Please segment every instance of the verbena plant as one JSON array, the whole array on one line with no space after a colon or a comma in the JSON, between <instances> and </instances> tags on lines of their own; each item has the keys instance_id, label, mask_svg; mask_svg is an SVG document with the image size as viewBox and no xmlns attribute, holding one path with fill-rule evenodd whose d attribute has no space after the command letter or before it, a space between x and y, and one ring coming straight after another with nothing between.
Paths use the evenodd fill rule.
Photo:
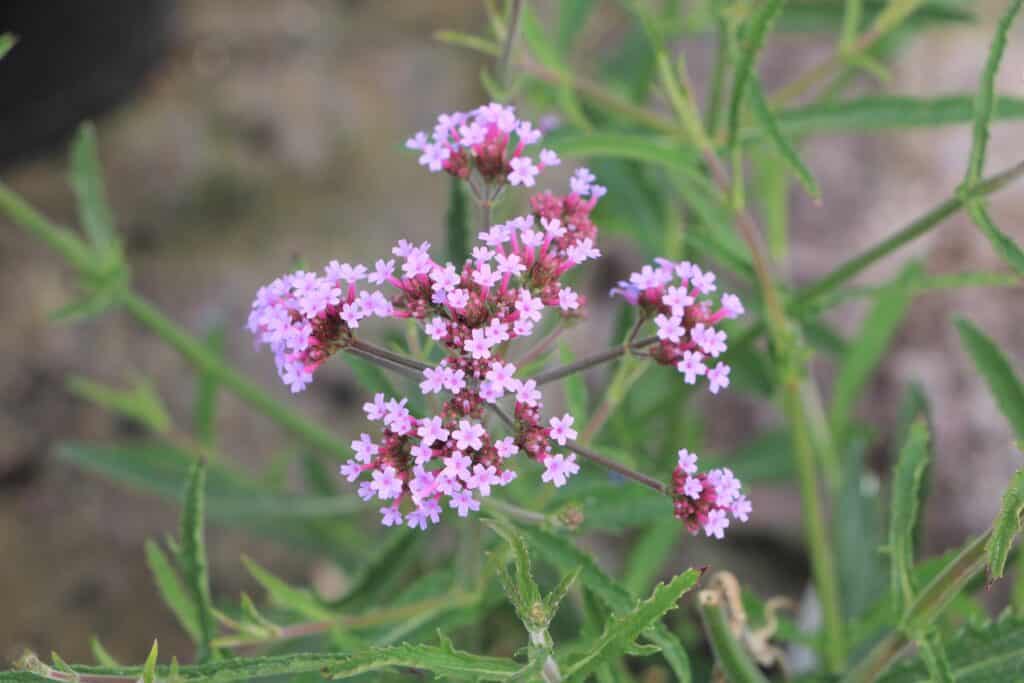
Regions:
<instances>
[{"instance_id":1,"label":"verbena plant","mask_svg":"<svg viewBox=\"0 0 1024 683\"><path fill-rule=\"evenodd\" d=\"M491 31L486 37L442 32L439 40L494 56L496 66L481 75L495 102L466 113L442 114L433 130L407 140L423 166L451 182L445 254L403 241L371 267L333 261L322 271L297 271L259 290L247 326L270 349L284 384L299 392L335 355L349 362L366 393L365 413L380 429L344 438L296 412L284 391L262 389L229 366L216 338L189 335L134 290L105 194L93 129L85 125L73 143L70 168L83 234L55 225L1 184L0 212L54 250L78 273L82 298L57 315L66 321L120 308L180 353L195 370L199 388L192 427L175 426L152 384L141 379L128 390L73 377L71 390L149 428L152 440L115 445L64 443L59 452L77 464L184 504L179 539L144 548L159 592L197 647L190 665L152 650L143 666L121 666L94 640L97 666L48 663L27 652L0 681L236 681L263 677L379 679L425 672L451 680L718 680L1005 681L1024 679L1024 581L1017 579L1010 608L996 622L983 619L973 594L1005 573L1024 509L1024 470L1012 478L993 527L955 552L922 560L914 547L931 456L926 398L913 386L895 428L902 444L889 488L888 539L879 527L877 493L862 490L865 427L853 411L914 297L941 288L1020 285L1024 252L989 219L985 198L1024 174L1024 165L984 175L988 128L993 119L1024 117L1024 101L994 96L994 77L1021 0L1008 3L974 94L930 98L844 94L861 72L877 77L900 45L932 24L971 20L964 6L921 0L622 2L630 22L622 44L589 58L594 74L579 76L577 40L596 3L566 0L547 24L523 1L487 2ZM869 132L952 124L974 125L964 180L946 201L810 285L794 288L778 272L787 250L786 198L792 182L817 199L815 176L798 154L798 140L835 131ZM793 477L798 487L820 626L803 629L778 613L787 601L757 597L726 572L691 569L651 588L675 548L697 533L716 538L754 513L735 473L748 482ZM328 600L244 560L266 600L211 595L203 528L206 518L261 534L335 562L354 577L343 596ZM302 492L254 479L220 452L215 397L231 391L306 447ZM571 287L578 267L600 257L600 231L627 234L652 261L611 291L623 308L607 348L575 359L558 337L568 326L580 324L587 301ZM850 286L853 278L964 209L1010 267L1006 273L930 273L911 262L896 279L868 288ZM749 436L741 454L698 469L700 403L693 401L696 387L739 392L780 405L785 428ZM761 89L756 59L771 30L837 30L833 54L772 93ZM1003 353L970 321L955 320L961 338L1018 437L1024 440L1024 388ZM636 535L620 577L611 577L574 538L598 530ZM708 97L699 102L680 48L693 36L714 36L718 44ZM872 302L854 344L831 331L821 315L857 297ZM561 192L534 192L541 172L566 158L586 159ZM838 370L830 398L822 394L807 369L815 356L830 358ZM541 389L556 382L568 411L546 412ZM606 386L589 394L581 374L607 364ZM521 113L558 110L558 121L534 127ZM811 655L797 673L785 666L794 647ZM671 612L695 588L692 610ZM757 171L749 192L743 175L749 166Z\"/></svg>"}]
</instances>

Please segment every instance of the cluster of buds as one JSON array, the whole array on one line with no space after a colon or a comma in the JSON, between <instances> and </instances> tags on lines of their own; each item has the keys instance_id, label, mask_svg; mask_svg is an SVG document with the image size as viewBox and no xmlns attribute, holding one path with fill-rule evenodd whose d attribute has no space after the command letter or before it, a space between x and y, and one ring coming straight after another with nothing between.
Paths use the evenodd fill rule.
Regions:
<instances>
[{"instance_id":1,"label":"cluster of buds","mask_svg":"<svg viewBox=\"0 0 1024 683\"><path fill-rule=\"evenodd\" d=\"M623 297L629 304L639 307L643 319L652 319L657 329L657 342L648 353L658 363L675 366L687 384L695 384L698 377L706 377L711 394L715 394L729 385L730 366L719 360L712 368L709 363L720 357L727 349L727 333L714 326L724 319L735 319L744 313L743 305L735 294L723 293L717 311L708 296L717 291L715 274L686 261L679 263L659 258L653 265L647 265L611 290L611 294Z\"/></svg>"},{"instance_id":2,"label":"cluster of buds","mask_svg":"<svg viewBox=\"0 0 1024 683\"><path fill-rule=\"evenodd\" d=\"M730 523L729 516L741 522L747 522L752 509L749 499L741 493L741 483L728 468L713 469L703 473L698 471L697 455L682 448L678 453L678 464L673 473L672 490L675 516L683 522L691 534L696 534L702 529L708 537L722 538Z\"/></svg>"},{"instance_id":3,"label":"cluster of buds","mask_svg":"<svg viewBox=\"0 0 1024 683\"><path fill-rule=\"evenodd\" d=\"M365 432L352 445L355 456L340 467L342 475L357 485L360 498L381 501L382 524L424 529L438 521L447 507L463 517L480 508L481 500L518 477L512 458L530 459L542 465L541 481L560 487L581 470L576 457L587 452L572 441L577 437L572 414L544 418L543 398L537 378L519 377L509 349L513 341L534 334L547 311L567 320L582 317L587 299L564 283L564 277L573 267L601 256L591 212L606 191L586 167L573 172L566 195L545 191L530 197L530 213L484 228L470 258L460 265L433 259L430 243L415 244L402 240L372 267L331 262L322 275L300 271L278 279L259 290L247 325L258 341L272 348L281 378L295 393L307 387L318 367L331 355L344 349L405 373L415 373L423 396L443 399L432 415L413 416L407 400L377 395L363 407L368 419L381 424L378 437ZM527 121L518 120L512 108L492 103L468 113L442 114L431 137L419 132L406 145L421 152L420 164L465 180L479 199L489 205L508 185L532 187L539 169L561 163L554 151L541 150L538 165L523 154L524 148L540 141L541 133ZM684 355L699 347L715 358L724 350L724 335L712 327L719 319L743 313L738 299L725 295L720 312L693 299L714 290L714 276L690 265L663 261L655 272L648 266L617 290L658 324L658 344L649 354L661 363L686 363ZM436 365L428 365L372 346L353 334L362 320L371 316L412 320L445 355ZM723 528L714 511L734 500L714 491L714 481L733 486L723 472L700 475L708 492L688 509L676 505L677 515L719 537ZM728 384L728 367L707 371L714 392ZM546 346L542 342L519 358L532 358ZM679 333L666 328L663 319L674 321ZM683 282L665 291L676 276ZM356 288L363 281L378 289Z\"/></svg>"},{"instance_id":4,"label":"cluster of buds","mask_svg":"<svg viewBox=\"0 0 1024 683\"><path fill-rule=\"evenodd\" d=\"M312 380L314 371L330 356L348 345L361 320L368 317L390 317L393 312L392 305L380 291L357 290L357 283L367 277L367 268L331 261L322 274L300 270L281 277L260 288L252 304L247 326L258 344L267 344L274 354L276 366L281 379L295 393L302 391Z\"/></svg>"}]
</instances>

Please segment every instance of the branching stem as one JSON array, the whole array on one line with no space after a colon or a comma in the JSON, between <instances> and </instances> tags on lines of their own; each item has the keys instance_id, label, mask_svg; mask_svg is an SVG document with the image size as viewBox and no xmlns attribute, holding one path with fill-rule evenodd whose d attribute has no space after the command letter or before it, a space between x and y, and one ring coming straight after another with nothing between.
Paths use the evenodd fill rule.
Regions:
<instances>
[{"instance_id":1,"label":"branching stem","mask_svg":"<svg viewBox=\"0 0 1024 683\"><path fill-rule=\"evenodd\" d=\"M573 363L540 373L533 377L539 386L591 368L598 365L614 360L629 352L642 349L657 342L657 337L650 337L632 343L619 345L598 353L583 358Z\"/></svg>"}]
</instances>

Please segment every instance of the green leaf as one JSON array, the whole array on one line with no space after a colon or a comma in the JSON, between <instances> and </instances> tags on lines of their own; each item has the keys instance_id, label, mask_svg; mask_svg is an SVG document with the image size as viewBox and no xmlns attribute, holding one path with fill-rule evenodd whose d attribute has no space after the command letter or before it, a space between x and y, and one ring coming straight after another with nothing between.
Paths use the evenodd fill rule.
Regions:
<instances>
[{"instance_id":1,"label":"green leaf","mask_svg":"<svg viewBox=\"0 0 1024 683\"><path fill-rule=\"evenodd\" d=\"M564 157L611 158L625 159L661 165L676 170L683 171L694 170L697 159L695 151L689 147L684 147L670 138L662 136L622 133L598 133L582 135L555 131L545 138L545 143Z\"/></svg>"},{"instance_id":2,"label":"green leaf","mask_svg":"<svg viewBox=\"0 0 1024 683\"><path fill-rule=\"evenodd\" d=\"M961 318L954 320L962 342L981 374L986 380L997 405L1009 422L1018 439L1024 441L1024 386L1006 357L988 336L967 320Z\"/></svg>"},{"instance_id":3,"label":"green leaf","mask_svg":"<svg viewBox=\"0 0 1024 683\"><path fill-rule=\"evenodd\" d=\"M167 434L172 426L170 417L152 382L143 377L136 377L132 389L119 389L95 382L85 377L72 375L68 380L69 391L110 411L137 421L157 434Z\"/></svg>"},{"instance_id":4,"label":"green leaf","mask_svg":"<svg viewBox=\"0 0 1024 683\"><path fill-rule=\"evenodd\" d=\"M711 590L703 590L698 595L697 605L704 625L705 633L710 641L717 665L730 683L768 683L766 679L748 655L743 646L733 635L720 592Z\"/></svg>"},{"instance_id":5,"label":"green leaf","mask_svg":"<svg viewBox=\"0 0 1024 683\"><path fill-rule=\"evenodd\" d=\"M16 44L18 40L12 33L4 33L0 35L0 59L3 59Z\"/></svg>"},{"instance_id":6,"label":"green leaf","mask_svg":"<svg viewBox=\"0 0 1024 683\"><path fill-rule=\"evenodd\" d=\"M96 636L90 637L90 650L98 665L103 666L110 666L114 667L119 666L118 662L113 658Z\"/></svg>"},{"instance_id":7,"label":"green leaf","mask_svg":"<svg viewBox=\"0 0 1024 683\"><path fill-rule=\"evenodd\" d=\"M889 546L891 565L891 580L892 594L898 598L898 603L905 609L913 600L916 590L913 580L915 530L918 523L922 485L929 462L929 432L925 422L921 419L912 425L907 440L902 449L894 471L892 486L889 534Z\"/></svg>"},{"instance_id":8,"label":"green leaf","mask_svg":"<svg viewBox=\"0 0 1024 683\"><path fill-rule=\"evenodd\" d=\"M1024 619L1008 617L981 627L970 626L946 639L946 652L950 671L956 683L1000 683L1019 680L1024 667ZM877 680L881 683L932 683L934 679L919 655L895 664Z\"/></svg>"},{"instance_id":9,"label":"green leaf","mask_svg":"<svg viewBox=\"0 0 1024 683\"><path fill-rule=\"evenodd\" d=\"M198 459L191 469L186 487L181 520L181 553L179 559L181 563L185 582L194 606L199 637L197 644L197 659L201 662L209 658L216 658L216 653L210 649L210 642L215 634L216 627L209 584L207 556L204 540L205 496L206 467L204 461Z\"/></svg>"},{"instance_id":10,"label":"green leaf","mask_svg":"<svg viewBox=\"0 0 1024 683\"><path fill-rule=\"evenodd\" d=\"M271 573L246 556L242 556L242 561L251 575L266 591L272 603L280 607L294 612L303 617L315 620L328 620L337 616L326 606L308 589L294 587Z\"/></svg>"},{"instance_id":11,"label":"green leaf","mask_svg":"<svg viewBox=\"0 0 1024 683\"><path fill-rule=\"evenodd\" d=\"M782 7L784 0L768 0L759 5L744 32L744 42L735 69L728 116L728 148L732 149L738 141L738 137L743 100L746 96L748 83L757 77L754 71L756 60L769 29Z\"/></svg>"},{"instance_id":12,"label":"green leaf","mask_svg":"<svg viewBox=\"0 0 1024 683\"><path fill-rule=\"evenodd\" d=\"M1016 535L1020 532L1024 514L1024 467L1016 472L1003 496L1001 509L993 524L992 533L986 545L987 562L990 582L996 580L1003 576L1008 556Z\"/></svg>"},{"instance_id":13,"label":"green leaf","mask_svg":"<svg viewBox=\"0 0 1024 683\"><path fill-rule=\"evenodd\" d=\"M933 629L929 635L919 641L920 655L925 662L933 683L954 683L954 677L948 660L948 656L941 635L937 629Z\"/></svg>"},{"instance_id":14,"label":"green leaf","mask_svg":"<svg viewBox=\"0 0 1024 683\"><path fill-rule=\"evenodd\" d=\"M902 322L909 308L913 292L911 285L921 273L920 266L911 263L898 278L878 292L873 305L862 324L860 333L856 335L857 343L851 345L841 359L835 382L830 413L830 422L837 442L842 442L851 419L851 415L864 388L881 361L897 328Z\"/></svg>"},{"instance_id":15,"label":"green leaf","mask_svg":"<svg viewBox=\"0 0 1024 683\"><path fill-rule=\"evenodd\" d=\"M965 123L974 120L975 104L971 95L949 95L934 97L918 97L895 95L872 95L857 99L813 104L775 112L781 131L791 135L807 136L813 134L863 132L944 126ZM1000 97L994 109L994 118L1000 120L1018 120L1024 117L1024 98ZM746 140L759 137L760 129L750 128L743 131L742 138Z\"/></svg>"},{"instance_id":16,"label":"green leaf","mask_svg":"<svg viewBox=\"0 0 1024 683\"><path fill-rule=\"evenodd\" d=\"M177 668L178 680L183 682L228 683L277 676L319 673L337 678L344 678L367 672L391 668L405 668L429 671L446 679L474 678L481 681L522 680L523 675L529 675L529 670L511 659L475 655L450 648L421 645L402 645L394 647L372 649L351 655L307 653L262 657L233 658L195 666L182 666ZM73 666L74 671L83 676L115 676L136 679L143 677L142 667L111 667ZM6 673L0 672L0 683L34 681L40 680L37 674L25 671ZM161 680L166 680L171 672L169 666L156 666L153 673Z\"/></svg>"},{"instance_id":17,"label":"green leaf","mask_svg":"<svg viewBox=\"0 0 1024 683\"><path fill-rule=\"evenodd\" d=\"M578 35L584 27L587 19L597 4L594 0L563 0L559 5L559 17L556 43L560 53L564 56L568 56L572 49Z\"/></svg>"},{"instance_id":18,"label":"green leaf","mask_svg":"<svg viewBox=\"0 0 1024 683\"><path fill-rule=\"evenodd\" d=\"M534 605L541 603L540 590L533 578L530 559L526 544L519 532L505 520L497 518L483 520L493 531L507 542L512 549L515 569L514 583L506 588L508 596L522 619L533 621L531 615ZM529 630L534 624L525 624Z\"/></svg>"},{"instance_id":19,"label":"green leaf","mask_svg":"<svg viewBox=\"0 0 1024 683\"><path fill-rule=\"evenodd\" d=\"M70 181L78 202L79 217L85 234L101 259L106 263L112 264L120 260L120 247L116 234L115 221L106 196L95 128L91 122L81 124L72 143L70 166Z\"/></svg>"},{"instance_id":20,"label":"green leaf","mask_svg":"<svg viewBox=\"0 0 1024 683\"><path fill-rule=\"evenodd\" d=\"M152 574L158 590L164 602L173 612L179 623L194 643L199 643L202 637L198 620L196 606L194 601L166 556L157 543L147 539L144 546L147 564Z\"/></svg>"},{"instance_id":21,"label":"green leaf","mask_svg":"<svg viewBox=\"0 0 1024 683\"><path fill-rule=\"evenodd\" d=\"M335 664L323 668L323 676L334 679L347 678L364 673L401 667L428 671L443 678L472 678L479 681L501 681L512 680L520 675L523 666L510 659L476 655L454 649L450 644L440 647L424 645L403 644L398 646L372 649L352 655Z\"/></svg>"},{"instance_id":22,"label":"green leaf","mask_svg":"<svg viewBox=\"0 0 1024 683\"><path fill-rule=\"evenodd\" d=\"M971 150L964 185L969 187L981 180L989 134L989 126L993 116L995 99L995 79L1006 45L1009 29L1022 5L1022 0L1011 0L1006 11L998 24L990 49L974 104L974 119Z\"/></svg>"},{"instance_id":23,"label":"green leaf","mask_svg":"<svg viewBox=\"0 0 1024 683\"><path fill-rule=\"evenodd\" d=\"M462 178L452 176L450 180L449 193L449 201L446 216L447 251L449 259L455 263L462 264L470 255L469 217L468 204Z\"/></svg>"},{"instance_id":24,"label":"green leaf","mask_svg":"<svg viewBox=\"0 0 1024 683\"><path fill-rule=\"evenodd\" d=\"M750 91L749 95L755 116L761 126L780 154L802 185L809 196L815 199L819 199L821 195L820 189L811 171L804 163L792 143L784 134L780 128L764 96L760 83L757 79L752 79L748 87Z\"/></svg>"},{"instance_id":25,"label":"green leaf","mask_svg":"<svg viewBox=\"0 0 1024 683\"><path fill-rule=\"evenodd\" d=\"M570 376L562 380L565 394L566 402L570 414L574 416L576 424L586 424L588 419L588 391L581 372ZM564 366L571 363L576 359L567 344L563 343L560 347L560 361Z\"/></svg>"},{"instance_id":26,"label":"green leaf","mask_svg":"<svg viewBox=\"0 0 1024 683\"><path fill-rule=\"evenodd\" d=\"M683 595L695 586L703 572L691 569L676 576L668 584L659 584L647 600L639 602L628 612L618 613L607 623L601 636L586 646L586 653L566 668L565 675L570 680L581 681L600 664L619 657L630 648L637 637L656 623L669 611L676 608L678 602Z\"/></svg>"},{"instance_id":27,"label":"green leaf","mask_svg":"<svg viewBox=\"0 0 1024 683\"><path fill-rule=\"evenodd\" d=\"M623 579L624 586L634 595L642 594L661 571L668 557L675 549L676 544L680 538L679 520L672 516L665 516L653 524L644 532L640 534L629 555Z\"/></svg>"},{"instance_id":28,"label":"green leaf","mask_svg":"<svg viewBox=\"0 0 1024 683\"><path fill-rule=\"evenodd\" d=\"M877 476L865 466L866 444L860 439L854 439L844 453L840 486L832 514L837 564L841 589L842 613L849 619L855 619L865 613L875 599L888 589L889 571L880 548L885 542L882 537L884 525L883 508Z\"/></svg>"},{"instance_id":29,"label":"green leaf","mask_svg":"<svg viewBox=\"0 0 1024 683\"><path fill-rule=\"evenodd\" d=\"M573 571L565 575L546 597L545 595L543 602L545 611L551 618L555 615L562 601L567 594L570 588L577 579L582 571L582 567L578 567Z\"/></svg>"},{"instance_id":30,"label":"green leaf","mask_svg":"<svg viewBox=\"0 0 1024 683\"><path fill-rule=\"evenodd\" d=\"M983 201L978 198L967 203L968 212L976 226L983 232L1003 259L1020 274L1024 274L1024 251L1016 242L997 227L990 217Z\"/></svg>"},{"instance_id":31,"label":"green leaf","mask_svg":"<svg viewBox=\"0 0 1024 683\"><path fill-rule=\"evenodd\" d=\"M628 591L605 574L589 555L574 547L567 539L537 528L524 526L519 529L529 545L547 562L565 572L570 572L580 567L580 581L613 612L623 613L633 609L633 599ZM643 634L645 638L662 649L662 654L680 683L688 683L692 680L688 655L676 635L659 623L648 628Z\"/></svg>"},{"instance_id":32,"label":"green leaf","mask_svg":"<svg viewBox=\"0 0 1024 683\"><path fill-rule=\"evenodd\" d=\"M154 683L158 653L158 643L155 639L145 662L142 673L142 679L143 683Z\"/></svg>"}]
</instances>

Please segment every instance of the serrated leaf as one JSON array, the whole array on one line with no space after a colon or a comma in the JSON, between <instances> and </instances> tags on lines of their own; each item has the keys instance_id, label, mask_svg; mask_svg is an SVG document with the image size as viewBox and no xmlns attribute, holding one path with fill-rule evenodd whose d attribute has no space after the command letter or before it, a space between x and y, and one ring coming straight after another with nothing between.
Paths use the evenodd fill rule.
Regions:
<instances>
[{"instance_id":1,"label":"serrated leaf","mask_svg":"<svg viewBox=\"0 0 1024 683\"><path fill-rule=\"evenodd\" d=\"M201 662L209 658L216 658L217 653L210 648L210 643L215 634L216 626L209 585L208 566L204 537L206 468L204 460L197 460L191 469L186 487L181 518L181 553L179 558L185 583L193 603L198 628L197 659Z\"/></svg>"},{"instance_id":2,"label":"serrated leaf","mask_svg":"<svg viewBox=\"0 0 1024 683\"><path fill-rule=\"evenodd\" d=\"M978 198L967 203L968 212L976 226L984 233L1000 256L1013 268L1020 274L1024 274L1024 251L1016 242L997 227L989 215L984 202Z\"/></svg>"},{"instance_id":3,"label":"serrated leaf","mask_svg":"<svg viewBox=\"0 0 1024 683\"><path fill-rule=\"evenodd\" d=\"M747 86L756 76L754 69L757 58L769 29L782 7L784 0L769 0L759 4L744 31L743 44L734 71L734 77L728 113L728 135L727 146L731 149L738 143L740 121L744 99L747 95Z\"/></svg>"},{"instance_id":4,"label":"serrated leaf","mask_svg":"<svg viewBox=\"0 0 1024 683\"><path fill-rule=\"evenodd\" d=\"M986 545L987 562L990 581L995 580L1003 576L1008 556L1014 540L1021 529L1024 513L1024 467L1016 472L1003 496L1001 509L993 524L992 533Z\"/></svg>"},{"instance_id":5,"label":"serrated leaf","mask_svg":"<svg viewBox=\"0 0 1024 683\"><path fill-rule=\"evenodd\" d=\"M491 529L508 543L513 552L515 572L513 590L509 597L517 611L522 619L529 619L533 606L541 602L540 591L532 575L531 562L525 541L516 528L503 519L491 518L484 521ZM533 625L527 624L528 629Z\"/></svg>"},{"instance_id":6,"label":"serrated leaf","mask_svg":"<svg viewBox=\"0 0 1024 683\"><path fill-rule=\"evenodd\" d=\"M85 233L100 259L110 265L120 259L120 248L116 234L114 218L107 199L102 168L99 157L96 131L92 123L86 122L80 126L72 143L70 165L70 181L78 202L79 218Z\"/></svg>"},{"instance_id":7,"label":"serrated leaf","mask_svg":"<svg viewBox=\"0 0 1024 683\"><path fill-rule=\"evenodd\" d=\"M889 547L892 573L891 578L892 594L898 598L898 602L904 609L913 600L916 589L913 579L915 531L918 521L922 483L929 463L929 433L926 423L919 421L913 424L895 467L892 485L889 537Z\"/></svg>"},{"instance_id":8,"label":"serrated leaf","mask_svg":"<svg viewBox=\"0 0 1024 683\"><path fill-rule=\"evenodd\" d=\"M830 423L837 442L841 442L851 419L851 414L866 384L882 359L896 330L908 312L913 293L911 285L920 274L920 266L911 263L898 278L878 292L873 305L862 324L860 333L856 335L857 343L850 346L847 352L841 359L835 383L830 411Z\"/></svg>"},{"instance_id":9,"label":"serrated leaf","mask_svg":"<svg viewBox=\"0 0 1024 683\"><path fill-rule=\"evenodd\" d=\"M956 683L1006 683L1019 680L1024 672L1024 621L1017 618L1009 617L982 627L968 627L946 639L946 651L950 670ZM877 680L881 683L932 683L933 679L920 655L895 664Z\"/></svg>"},{"instance_id":10,"label":"serrated leaf","mask_svg":"<svg viewBox=\"0 0 1024 683\"><path fill-rule=\"evenodd\" d=\"M543 603L545 611L551 618L555 615L562 601L581 573L582 568L578 567L572 572L564 575L557 585L544 598Z\"/></svg>"},{"instance_id":11,"label":"serrated leaf","mask_svg":"<svg viewBox=\"0 0 1024 683\"><path fill-rule=\"evenodd\" d=\"M200 627L195 603L176 571L156 542L147 539L144 546L147 564L152 574L159 593L164 602L171 610L182 627L194 643L199 643L201 639Z\"/></svg>"},{"instance_id":12,"label":"serrated leaf","mask_svg":"<svg viewBox=\"0 0 1024 683\"><path fill-rule=\"evenodd\" d=\"M965 186L969 187L981 180L989 134L989 128L993 115L996 96L995 89L995 78L1005 50L1009 30L1022 5L1022 0L1011 0L997 27L990 49L974 104L974 120L970 155L964 182Z\"/></svg>"},{"instance_id":13,"label":"serrated leaf","mask_svg":"<svg viewBox=\"0 0 1024 683\"><path fill-rule=\"evenodd\" d=\"M120 389L99 383L82 376L73 375L68 380L68 389L73 393L110 411L135 420L158 434L166 434L171 428L171 419L160 397L151 381L144 377L136 377L131 389Z\"/></svg>"},{"instance_id":14,"label":"serrated leaf","mask_svg":"<svg viewBox=\"0 0 1024 683\"><path fill-rule=\"evenodd\" d=\"M695 586L701 575L701 571L691 569L674 577L668 584L659 584L648 599L640 602L628 612L615 615L606 625L603 634L586 648L587 652L566 668L565 675L570 680L581 681L600 664L620 656L625 651L630 648L637 637L656 623L669 611L676 608L678 602L684 594Z\"/></svg>"},{"instance_id":15,"label":"serrated leaf","mask_svg":"<svg viewBox=\"0 0 1024 683\"><path fill-rule=\"evenodd\" d=\"M1018 439L1024 440L1024 386L1006 357L989 337L966 319L959 318L954 321L962 342L981 374L985 379L999 409L1007 419Z\"/></svg>"},{"instance_id":16,"label":"serrated leaf","mask_svg":"<svg viewBox=\"0 0 1024 683\"><path fill-rule=\"evenodd\" d=\"M812 173L800 157L794 145L785 135L780 128L764 96L760 83L757 79L752 79L748 86L749 92L749 97L755 117L783 159L800 182L809 196L815 199L819 199L821 195L820 189Z\"/></svg>"},{"instance_id":17,"label":"serrated leaf","mask_svg":"<svg viewBox=\"0 0 1024 683\"><path fill-rule=\"evenodd\" d=\"M314 595L310 590L293 586L266 570L250 558L243 556L242 561L246 568L255 580L263 587L272 603L309 619L320 620L335 618L335 614Z\"/></svg>"},{"instance_id":18,"label":"serrated leaf","mask_svg":"<svg viewBox=\"0 0 1024 683\"><path fill-rule=\"evenodd\" d=\"M534 527L523 527L519 529L526 540L545 561L565 572L574 571L576 567L580 567L580 581L613 612L624 613L633 607L633 598L625 588L615 582L603 572L589 555L580 551L564 538ZM680 683L688 683L692 680L688 655L677 637L662 624L655 624L647 629L643 634L646 639L661 647L663 656Z\"/></svg>"},{"instance_id":19,"label":"serrated leaf","mask_svg":"<svg viewBox=\"0 0 1024 683\"><path fill-rule=\"evenodd\" d=\"M511 680L520 674L523 666L511 659L477 655L455 649L449 644L440 647L406 644L392 647L371 649L345 658L339 663L324 668L323 674L326 678L337 679L348 678L364 673L401 667L428 671L439 676L454 678L470 678L481 681L502 681Z\"/></svg>"}]
</instances>

